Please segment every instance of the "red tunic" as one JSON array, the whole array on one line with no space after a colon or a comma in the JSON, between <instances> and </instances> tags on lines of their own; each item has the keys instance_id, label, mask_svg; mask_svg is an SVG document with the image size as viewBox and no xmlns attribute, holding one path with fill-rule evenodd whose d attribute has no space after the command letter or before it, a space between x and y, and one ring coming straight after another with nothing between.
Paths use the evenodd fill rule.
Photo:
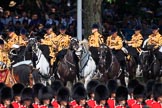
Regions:
<instances>
[{"instance_id":1,"label":"red tunic","mask_svg":"<svg viewBox=\"0 0 162 108\"><path fill-rule=\"evenodd\" d=\"M132 108L132 105L136 103L136 100L134 99L129 99L128 98L127 103L129 107L130 108Z\"/></svg>"},{"instance_id":2,"label":"red tunic","mask_svg":"<svg viewBox=\"0 0 162 108\"><path fill-rule=\"evenodd\" d=\"M121 105L117 105L117 106L114 107L116 108L126 108L126 107Z\"/></svg>"},{"instance_id":3,"label":"red tunic","mask_svg":"<svg viewBox=\"0 0 162 108\"><path fill-rule=\"evenodd\" d=\"M162 103L154 101L152 104L152 107L150 108L162 108Z\"/></svg>"},{"instance_id":4,"label":"red tunic","mask_svg":"<svg viewBox=\"0 0 162 108\"><path fill-rule=\"evenodd\" d=\"M143 108L143 105L139 103L137 103L137 102L133 104L131 108Z\"/></svg>"},{"instance_id":5,"label":"red tunic","mask_svg":"<svg viewBox=\"0 0 162 108\"><path fill-rule=\"evenodd\" d=\"M146 105L150 107L152 107L152 105L154 101L153 99L149 99L145 100Z\"/></svg>"},{"instance_id":6,"label":"red tunic","mask_svg":"<svg viewBox=\"0 0 162 108\"><path fill-rule=\"evenodd\" d=\"M0 104L0 108L8 108L6 107L2 104Z\"/></svg>"},{"instance_id":7,"label":"red tunic","mask_svg":"<svg viewBox=\"0 0 162 108\"><path fill-rule=\"evenodd\" d=\"M40 105L38 103L34 103L31 105L35 108L40 108Z\"/></svg>"},{"instance_id":8,"label":"red tunic","mask_svg":"<svg viewBox=\"0 0 162 108\"><path fill-rule=\"evenodd\" d=\"M115 99L111 98L110 97L107 101L107 103L109 106L109 108L115 108Z\"/></svg>"},{"instance_id":9,"label":"red tunic","mask_svg":"<svg viewBox=\"0 0 162 108\"><path fill-rule=\"evenodd\" d=\"M97 105L96 104L95 100L91 99L90 98L87 102L87 103L90 108L95 108L93 107Z\"/></svg>"},{"instance_id":10,"label":"red tunic","mask_svg":"<svg viewBox=\"0 0 162 108\"><path fill-rule=\"evenodd\" d=\"M19 102L15 101L13 101L12 104L13 108L20 108L20 106L21 106Z\"/></svg>"}]
</instances>

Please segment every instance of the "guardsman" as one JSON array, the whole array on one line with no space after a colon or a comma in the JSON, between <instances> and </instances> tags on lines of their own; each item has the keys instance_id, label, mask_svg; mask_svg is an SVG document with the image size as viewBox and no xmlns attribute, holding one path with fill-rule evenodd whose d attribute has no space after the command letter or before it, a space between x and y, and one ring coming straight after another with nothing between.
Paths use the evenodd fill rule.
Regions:
<instances>
[{"instance_id":1,"label":"guardsman","mask_svg":"<svg viewBox=\"0 0 162 108\"><path fill-rule=\"evenodd\" d=\"M150 81L149 79L146 85L146 98L145 102L147 106L151 108L152 107L152 103L155 101L153 97L153 90L152 89L155 84L155 80L151 79Z\"/></svg>"},{"instance_id":2,"label":"guardsman","mask_svg":"<svg viewBox=\"0 0 162 108\"><path fill-rule=\"evenodd\" d=\"M8 50L12 48L14 44L18 44L18 37L16 33L15 34L15 30L12 26L10 29L9 27L8 34L9 38L7 42L7 48Z\"/></svg>"},{"instance_id":3,"label":"guardsman","mask_svg":"<svg viewBox=\"0 0 162 108\"><path fill-rule=\"evenodd\" d=\"M41 83L37 83L33 86L34 94L34 103L33 101L32 106L35 108L39 108L40 104L40 101L38 97L39 90L43 87L45 86Z\"/></svg>"},{"instance_id":4,"label":"guardsman","mask_svg":"<svg viewBox=\"0 0 162 108\"><path fill-rule=\"evenodd\" d=\"M116 91L116 99L115 97L116 101L116 105L115 108L126 108L127 104L126 105L127 102L128 92L127 88L123 86L119 86Z\"/></svg>"},{"instance_id":5,"label":"guardsman","mask_svg":"<svg viewBox=\"0 0 162 108\"><path fill-rule=\"evenodd\" d=\"M144 100L145 96L144 98L145 94L145 89L144 85L140 84L138 85L137 85L134 89L133 93L135 101L134 102L131 106L131 108L143 108L144 104L143 105Z\"/></svg>"},{"instance_id":6,"label":"guardsman","mask_svg":"<svg viewBox=\"0 0 162 108\"><path fill-rule=\"evenodd\" d=\"M13 92L11 88L9 87L3 87L1 90L0 95L1 93L1 103L0 101L1 105L0 103L0 108L12 108L11 102L13 97Z\"/></svg>"},{"instance_id":7,"label":"guardsman","mask_svg":"<svg viewBox=\"0 0 162 108\"><path fill-rule=\"evenodd\" d=\"M87 96L86 89L82 86L77 86L73 91L72 96L73 100L74 101L70 102L69 106L70 104L70 108L85 108L86 106L85 107L86 103Z\"/></svg>"},{"instance_id":8,"label":"guardsman","mask_svg":"<svg viewBox=\"0 0 162 108\"><path fill-rule=\"evenodd\" d=\"M13 92L13 99L12 104L13 108L20 108L21 104L20 105L21 99L21 93L24 88L24 85L20 83L17 83L12 86Z\"/></svg>"},{"instance_id":9,"label":"guardsman","mask_svg":"<svg viewBox=\"0 0 162 108\"><path fill-rule=\"evenodd\" d=\"M91 108L93 108L94 107L96 102L95 101L94 99L95 95L94 96L95 92L94 94L95 88L100 82L97 80L92 80L88 82L87 86L87 90L89 99L87 101L88 106Z\"/></svg>"},{"instance_id":10,"label":"guardsman","mask_svg":"<svg viewBox=\"0 0 162 108\"><path fill-rule=\"evenodd\" d=\"M54 51L56 47L55 43L56 35L53 31L53 29L51 25L47 25L45 26L46 32L45 36L44 34L44 39L41 39L41 44L44 45L48 45L49 46L50 54L49 55L51 58L50 62L51 64L52 65L56 58L55 57L55 52Z\"/></svg>"},{"instance_id":11,"label":"guardsman","mask_svg":"<svg viewBox=\"0 0 162 108\"><path fill-rule=\"evenodd\" d=\"M162 108L162 98L161 100L162 96L162 83L156 83L153 87L153 92L154 100L156 100L152 103L152 107L150 108Z\"/></svg>"},{"instance_id":12,"label":"guardsman","mask_svg":"<svg viewBox=\"0 0 162 108\"><path fill-rule=\"evenodd\" d=\"M70 97L70 92L68 88L64 87L63 87L59 89L57 96L57 103L56 101L54 105L53 103L53 108L67 108L68 106L69 101Z\"/></svg>"},{"instance_id":13,"label":"guardsman","mask_svg":"<svg viewBox=\"0 0 162 108\"><path fill-rule=\"evenodd\" d=\"M149 35L147 44L147 48L155 51L154 52L154 53L156 57L160 62L162 65L162 51L158 49L160 48L161 50L160 46L162 46L162 37L160 33L159 34L159 30L158 26L154 25L152 27L152 33L153 34Z\"/></svg>"},{"instance_id":14,"label":"guardsman","mask_svg":"<svg viewBox=\"0 0 162 108\"><path fill-rule=\"evenodd\" d=\"M32 108L33 98L33 89L28 87L27 87L23 89L21 93L21 104L20 108Z\"/></svg>"},{"instance_id":15,"label":"guardsman","mask_svg":"<svg viewBox=\"0 0 162 108\"><path fill-rule=\"evenodd\" d=\"M18 36L18 45L22 46L26 46L26 45L28 41L28 39L26 35L27 33L26 29L22 28L21 30L20 28L20 36Z\"/></svg>"},{"instance_id":16,"label":"guardsman","mask_svg":"<svg viewBox=\"0 0 162 108\"><path fill-rule=\"evenodd\" d=\"M57 41L58 52L64 49L68 49L70 44L71 38L71 36L70 36L64 33L66 33L66 28L63 24L60 28L60 33L57 37L56 41Z\"/></svg>"},{"instance_id":17,"label":"guardsman","mask_svg":"<svg viewBox=\"0 0 162 108\"><path fill-rule=\"evenodd\" d=\"M110 79L107 84L107 86L109 91L109 95L110 94L108 99L107 102L108 106L109 104L109 108L115 108L115 103L116 103L115 99L116 95L116 89L118 88L117 81L113 79Z\"/></svg>"},{"instance_id":18,"label":"guardsman","mask_svg":"<svg viewBox=\"0 0 162 108\"><path fill-rule=\"evenodd\" d=\"M118 37L117 30L118 29L114 28L111 30L111 35L107 37L106 44L112 51L114 55L115 55L121 66L122 71L126 71L126 70L125 67L126 69L125 55L123 51L121 50L123 46L122 38L119 36Z\"/></svg>"},{"instance_id":19,"label":"guardsman","mask_svg":"<svg viewBox=\"0 0 162 108\"><path fill-rule=\"evenodd\" d=\"M140 70L140 66L139 53L141 50L141 46L143 42L143 37L140 32L141 32L141 27L137 26L135 28L135 32L132 36L132 37L130 41L125 41L126 44L127 42L128 48L127 47L129 54L133 56L136 61L137 65L138 63L137 72L141 71Z\"/></svg>"},{"instance_id":20,"label":"guardsman","mask_svg":"<svg viewBox=\"0 0 162 108\"><path fill-rule=\"evenodd\" d=\"M0 61L6 64L7 66L7 68L10 64L10 60L8 56L8 53L5 47L5 43L3 39L0 39Z\"/></svg>"},{"instance_id":21,"label":"guardsman","mask_svg":"<svg viewBox=\"0 0 162 108\"><path fill-rule=\"evenodd\" d=\"M39 91L38 96L38 97L40 101L40 107L38 108L45 108L52 107L51 102L51 100L53 96L52 95L52 91L51 87L47 86L42 87Z\"/></svg>"},{"instance_id":22,"label":"guardsman","mask_svg":"<svg viewBox=\"0 0 162 108\"><path fill-rule=\"evenodd\" d=\"M92 27L92 35L90 35L88 39L89 45L91 47L99 47L101 43L102 45L104 42L103 36L99 33L98 28L99 30L99 26L97 24L93 24Z\"/></svg>"},{"instance_id":23,"label":"guardsman","mask_svg":"<svg viewBox=\"0 0 162 108\"><path fill-rule=\"evenodd\" d=\"M95 98L96 103L94 107L95 108L107 108L108 107L107 102L108 97L109 93L107 87L105 85L101 84L99 84L95 89L95 95L94 100Z\"/></svg>"}]
</instances>

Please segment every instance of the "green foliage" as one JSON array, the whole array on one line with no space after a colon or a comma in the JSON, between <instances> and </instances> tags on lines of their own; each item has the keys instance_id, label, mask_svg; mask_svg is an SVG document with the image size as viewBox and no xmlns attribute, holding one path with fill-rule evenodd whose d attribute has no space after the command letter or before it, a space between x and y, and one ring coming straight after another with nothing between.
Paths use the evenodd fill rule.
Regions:
<instances>
[{"instance_id":1,"label":"green foliage","mask_svg":"<svg viewBox=\"0 0 162 108\"><path fill-rule=\"evenodd\" d=\"M115 0L105 0L108 2L111 4L112 3L117 1Z\"/></svg>"}]
</instances>

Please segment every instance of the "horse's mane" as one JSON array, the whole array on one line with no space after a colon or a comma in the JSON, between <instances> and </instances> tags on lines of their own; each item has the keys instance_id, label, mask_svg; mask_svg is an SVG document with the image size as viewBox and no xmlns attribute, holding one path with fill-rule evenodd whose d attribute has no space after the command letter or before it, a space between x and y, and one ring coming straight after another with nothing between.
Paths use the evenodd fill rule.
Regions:
<instances>
[{"instance_id":1,"label":"horse's mane","mask_svg":"<svg viewBox=\"0 0 162 108\"><path fill-rule=\"evenodd\" d=\"M88 41L87 39L83 39L82 41L79 41L80 46L82 43L86 49L87 50L89 50L89 46Z\"/></svg>"}]
</instances>

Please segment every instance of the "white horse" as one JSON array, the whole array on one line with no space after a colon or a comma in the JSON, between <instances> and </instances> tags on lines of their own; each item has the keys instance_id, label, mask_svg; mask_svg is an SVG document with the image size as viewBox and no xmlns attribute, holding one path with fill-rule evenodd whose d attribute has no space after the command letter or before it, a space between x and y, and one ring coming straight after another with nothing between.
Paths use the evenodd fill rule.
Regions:
<instances>
[{"instance_id":1,"label":"white horse","mask_svg":"<svg viewBox=\"0 0 162 108\"><path fill-rule=\"evenodd\" d=\"M79 47L76 51L76 54L79 58L79 68L80 72L79 72L81 77L83 77L85 82L84 83L85 87L86 87L88 82L93 78L95 70L96 70L96 65L92 57L91 56L90 52L89 51L88 41L86 40L81 41L79 43Z\"/></svg>"},{"instance_id":2,"label":"white horse","mask_svg":"<svg viewBox=\"0 0 162 108\"><path fill-rule=\"evenodd\" d=\"M48 76L49 77L50 68L50 64L49 63L40 49L39 50L39 45L35 38L30 38L29 41L29 45L31 41L32 49L33 53L35 53L37 57L37 60L35 61L36 65L36 69L39 69L40 73L42 77L41 78L42 78L41 81L45 86L47 82L47 79L43 78L43 77ZM50 83L49 80L48 82Z\"/></svg>"}]
</instances>

